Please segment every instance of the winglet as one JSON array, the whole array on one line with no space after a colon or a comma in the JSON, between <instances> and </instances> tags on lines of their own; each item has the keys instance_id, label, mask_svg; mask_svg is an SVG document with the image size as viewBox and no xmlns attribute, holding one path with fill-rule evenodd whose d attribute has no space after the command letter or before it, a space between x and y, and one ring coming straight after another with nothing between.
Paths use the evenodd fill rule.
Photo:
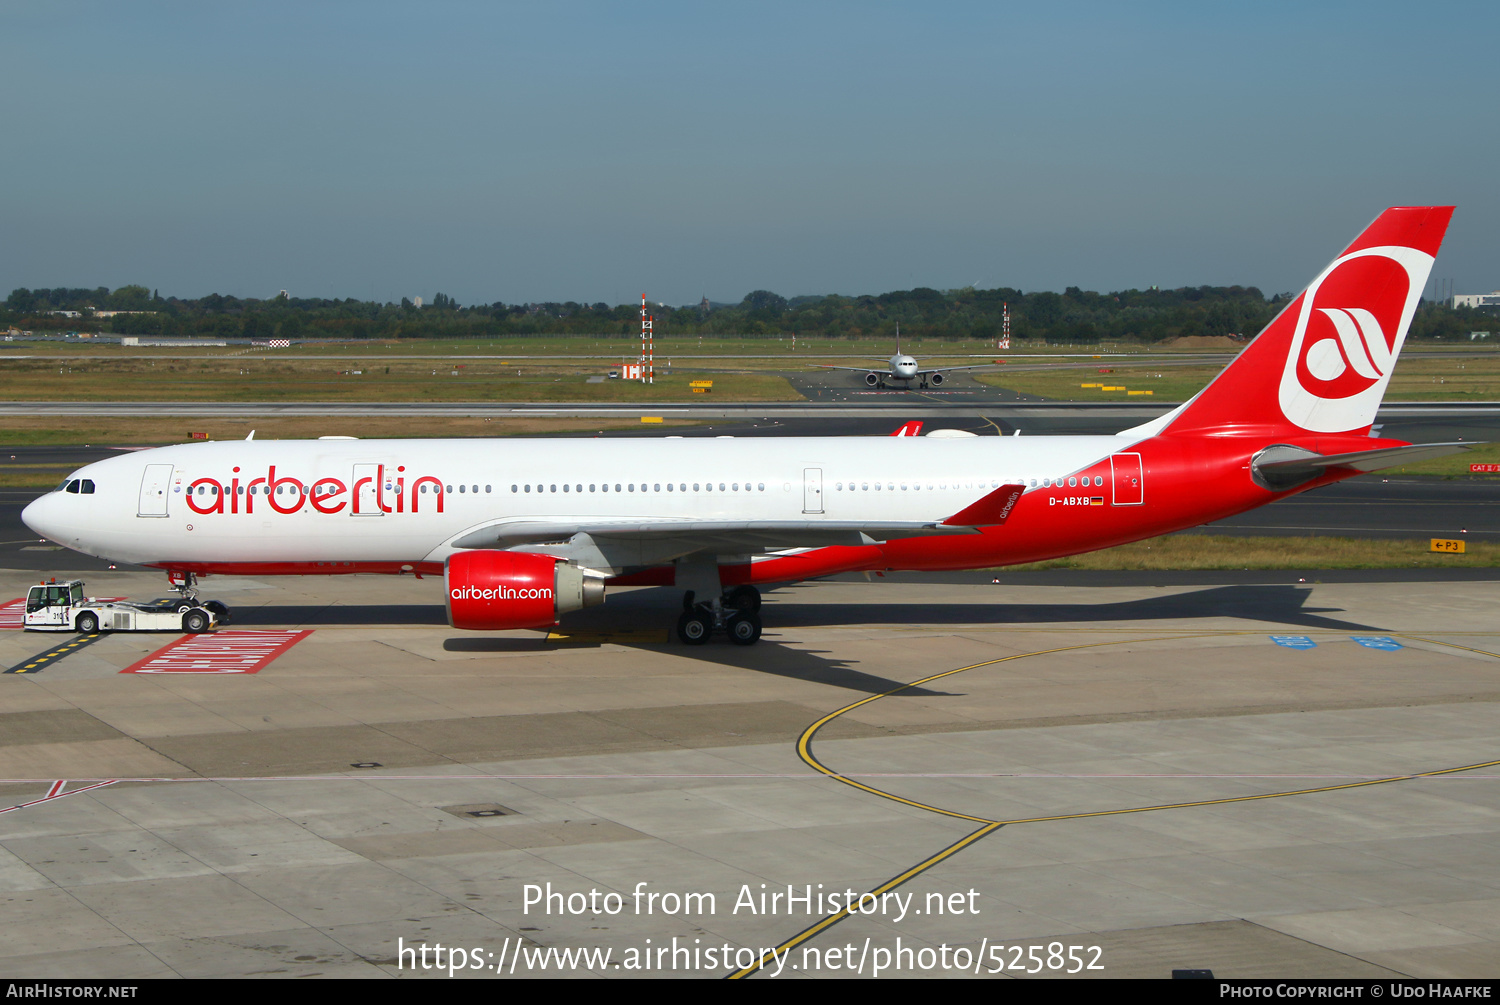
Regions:
<instances>
[{"instance_id":1,"label":"winglet","mask_svg":"<svg viewBox=\"0 0 1500 1005\"><path fill-rule=\"evenodd\" d=\"M964 526L971 527L1003 525L1025 489L1024 485L1014 484L1001 486L964 509L943 521L941 526Z\"/></svg>"},{"instance_id":2,"label":"winglet","mask_svg":"<svg viewBox=\"0 0 1500 1005\"><path fill-rule=\"evenodd\" d=\"M913 420L905 423L890 435L894 437L912 437L919 436L924 422L920 420Z\"/></svg>"},{"instance_id":3,"label":"winglet","mask_svg":"<svg viewBox=\"0 0 1500 1005\"><path fill-rule=\"evenodd\" d=\"M247 442L253 440L255 435L255 431L253 428L249 433L246 438Z\"/></svg>"}]
</instances>

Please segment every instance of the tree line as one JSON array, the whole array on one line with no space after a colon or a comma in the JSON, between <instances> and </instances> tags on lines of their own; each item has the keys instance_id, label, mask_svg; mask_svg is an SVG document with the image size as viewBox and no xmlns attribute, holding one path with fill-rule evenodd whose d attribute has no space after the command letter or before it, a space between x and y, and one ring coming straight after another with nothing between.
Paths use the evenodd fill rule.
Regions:
<instances>
[{"instance_id":1,"label":"tree line","mask_svg":"<svg viewBox=\"0 0 1500 1005\"><path fill-rule=\"evenodd\" d=\"M1012 338L1052 343L1153 342L1184 336L1254 336L1293 298L1288 292L1267 297L1255 286L1203 286L1096 293L1069 286L1064 292L964 288L944 291L924 288L858 296L831 295L788 298L761 289L736 304L702 302L678 307L653 307L655 334L754 337L794 334L803 338L853 339L902 337L994 340L1001 334L1004 311L1008 306ZM258 299L211 294L200 298L164 297L142 285L116 288L15 289L0 308L0 327L56 331L82 328L126 335L221 338L503 338L509 336L627 336L639 331L639 305L566 302L461 305L441 292L428 304L289 297ZM1467 341L1471 330L1490 328L1495 317L1479 311L1423 302L1410 335L1422 340ZM91 312L134 311L92 320ZM83 318L67 318L52 311L81 311Z\"/></svg>"}]
</instances>

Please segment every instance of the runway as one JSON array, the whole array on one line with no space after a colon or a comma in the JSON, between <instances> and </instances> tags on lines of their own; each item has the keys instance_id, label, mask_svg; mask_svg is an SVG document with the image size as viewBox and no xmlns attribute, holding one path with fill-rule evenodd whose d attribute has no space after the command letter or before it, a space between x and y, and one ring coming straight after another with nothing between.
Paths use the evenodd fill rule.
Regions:
<instances>
[{"instance_id":1,"label":"runway","mask_svg":"<svg viewBox=\"0 0 1500 1005\"><path fill-rule=\"evenodd\" d=\"M1218 977L1490 977L1500 940L1500 759L1495 609L1500 583L1475 579L1387 583L1370 572L1319 585L1237 580L1219 573L1217 583L1174 581L1170 574L992 585L974 576L846 578L768 594L763 644L690 649L664 641L677 601L669 590L622 591L553 632L460 634L443 627L439 583L401 579L218 581L216 593L237 611L236 631L310 631L258 673L121 673L179 636L109 635L35 674L0 678L0 878L9 922L3 969L35 976L447 976L400 953L405 946L464 946L470 975L793 977L894 975L1067 976L1073 976L1166 977L1174 967L1210 967ZM89 585L109 594L149 596L155 576L96 572ZM0 631L0 657L11 666L50 640ZM876 894L851 915L818 896ZM619 895L620 911L586 908L589 891ZM669 950L649 972L639 968L646 947ZM26 577L7 575L0 593L16 596Z\"/></svg>"}]
</instances>

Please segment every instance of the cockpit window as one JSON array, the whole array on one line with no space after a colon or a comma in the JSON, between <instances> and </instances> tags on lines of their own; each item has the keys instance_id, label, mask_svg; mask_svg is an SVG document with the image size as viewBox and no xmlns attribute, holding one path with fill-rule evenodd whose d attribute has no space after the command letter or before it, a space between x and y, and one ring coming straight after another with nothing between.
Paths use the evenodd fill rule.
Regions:
<instances>
[{"instance_id":1,"label":"cockpit window","mask_svg":"<svg viewBox=\"0 0 1500 1005\"><path fill-rule=\"evenodd\" d=\"M69 484L71 484L71 479L66 479L59 483L53 491L59 491L57 492L65 491Z\"/></svg>"},{"instance_id":2,"label":"cockpit window","mask_svg":"<svg viewBox=\"0 0 1500 1005\"><path fill-rule=\"evenodd\" d=\"M65 491L69 493L76 494L79 492L80 481L75 479L67 482L65 486Z\"/></svg>"},{"instance_id":3,"label":"cockpit window","mask_svg":"<svg viewBox=\"0 0 1500 1005\"><path fill-rule=\"evenodd\" d=\"M80 483L80 492L83 494L93 494L95 490L95 483L89 479L82 479Z\"/></svg>"}]
</instances>

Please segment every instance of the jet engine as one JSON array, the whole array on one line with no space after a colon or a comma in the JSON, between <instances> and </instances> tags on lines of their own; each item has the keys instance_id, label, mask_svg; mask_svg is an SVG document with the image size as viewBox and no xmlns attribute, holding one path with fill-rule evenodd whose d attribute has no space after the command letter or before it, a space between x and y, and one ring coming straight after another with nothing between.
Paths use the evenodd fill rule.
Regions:
<instances>
[{"instance_id":1,"label":"jet engine","mask_svg":"<svg viewBox=\"0 0 1500 1005\"><path fill-rule=\"evenodd\" d=\"M548 555L488 550L471 550L450 555L445 565L446 598L449 622L455 628L471 630L493 630L549 627L557 622L559 614L604 602L604 580Z\"/></svg>"},{"instance_id":2,"label":"jet engine","mask_svg":"<svg viewBox=\"0 0 1500 1005\"><path fill-rule=\"evenodd\" d=\"M867 374L865 380L868 386L877 386L881 380L881 376L873 371Z\"/></svg>"},{"instance_id":3,"label":"jet engine","mask_svg":"<svg viewBox=\"0 0 1500 1005\"><path fill-rule=\"evenodd\" d=\"M937 387L943 384L945 378L941 372L933 372L928 377L928 381L932 387Z\"/></svg>"}]
</instances>

